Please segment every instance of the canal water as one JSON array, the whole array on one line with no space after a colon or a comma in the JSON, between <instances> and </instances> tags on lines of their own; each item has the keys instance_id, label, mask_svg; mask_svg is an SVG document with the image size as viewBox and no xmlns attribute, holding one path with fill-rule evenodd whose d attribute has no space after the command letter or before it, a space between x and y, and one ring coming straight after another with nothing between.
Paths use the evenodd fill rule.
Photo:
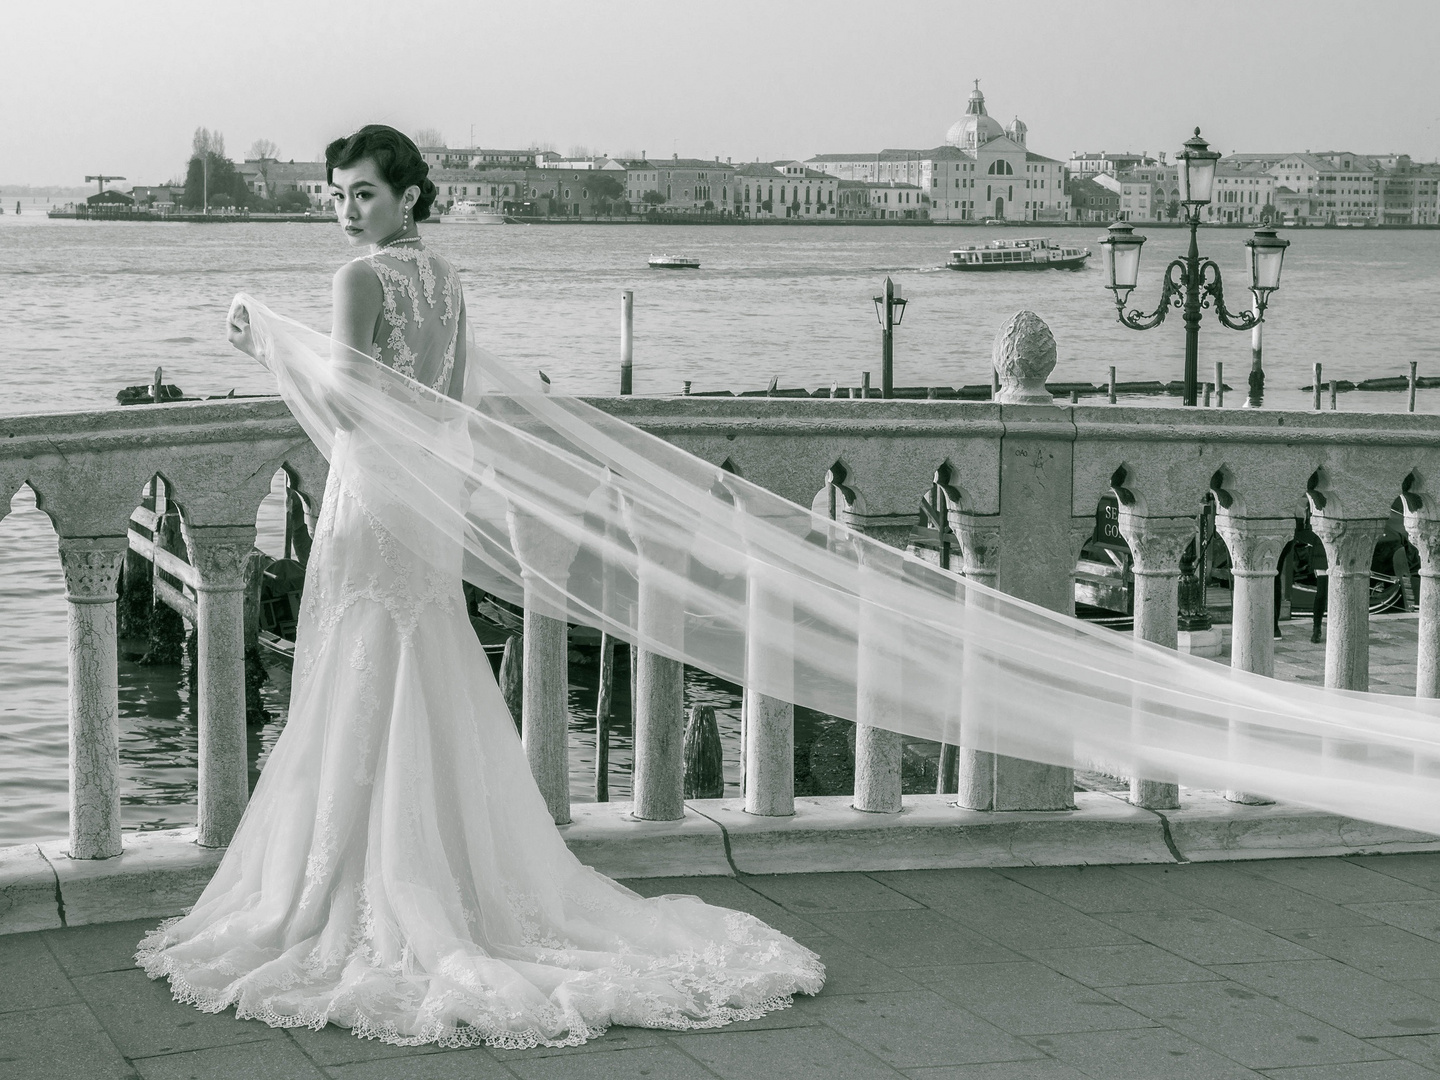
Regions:
<instances>
[{"instance_id":1,"label":"canal water","mask_svg":"<svg viewBox=\"0 0 1440 1080\"><path fill-rule=\"evenodd\" d=\"M949 247L1020 235L1015 230L929 227L689 227L533 225L484 228L434 227L426 236L463 274L471 328L480 344L525 370L544 369L559 392L610 393L618 387L618 293L635 290L635 392L676 394L687 379L699 390L758 389L777 376L782 387L857 384L866 369L878 384L879 331L871 298L890 274L910 301L896 339L896 384L953 386L988 382L993 332L1015 310L1032 309L1050 324L1060 349L1054 380L1103 382L1112 363L1122 381L1178 379L1184 344L1178 314L1158 330L1139 334L1117 325L1098 265L1077 273L963 275L942 269ZM223 324L230 297L242 289L310 325L328 326L329 278L350 253L333 225L186 225L60 222L9 213L0 218L0 431L6 415L114 407L117 388L149 382L156 365L188 394L272 393L266 373L224 343ZM1440 375L1440 233L1361 230L1284 230L1292 244L1266 329L1267 407L1308 408L1311 363L1322 361L1326 378L1358 380L1406 373L1413 358L1423 375ZM58 836L66 832L66 666L63 586L53 529L23 487L0 523L0 718L0 845ZM133 642L120 660L124 826L165 827L194 821L195 745L193 688L182 669L138 666ZM579 800L592 795L595 667L581 654L571 668L572 789ZM1249 363L1249 335L1223 330L1207 312L1201 339L1202 378L1221 360L1238 406ZM728 795L738 778L736 689L693 672L686 677L689 701L716 705L727 753ZM1206 228L1201 250L1221 264L1234 308L1246 303L1243 231ZM1154 304L1162 266L1184 249L1183 230L1141 226L1148 235L1137 302ZM283 723L288 675L277 667L264 693L276 721L252 733L252 761L258 770ZM621 688L612 754L612 797L629 795L628 699ZM1402 411L1406 395L1349 393L1338 399L1343 411ZM272 497L260 511L261 546L278 554L280 502ZM698 272L650 271L645 259L660 251L700 258ZM1038 226L1034 233L1093 247L1101 228ZM1419 392L1419 411L1440 413L1440 390Z\"/></svg>"}]
</instances>

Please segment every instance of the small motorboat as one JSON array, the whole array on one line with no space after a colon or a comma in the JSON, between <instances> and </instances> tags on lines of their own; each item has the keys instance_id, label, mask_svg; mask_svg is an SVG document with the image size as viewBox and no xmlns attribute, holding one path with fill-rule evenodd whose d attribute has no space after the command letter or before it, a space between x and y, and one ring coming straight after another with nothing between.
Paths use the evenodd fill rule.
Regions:
<instances>
[{"instance_id":1,"label":"small motorboat","mask_svg":"<svg viewBox=\"0 0 1440 1080\"><path fill-rule=\"evenodd\" d=\"M661 254L649 256L648 264L651 268L670 269L700 269L700 261L693 257L677 255Z\"/></svg>"}]
</instances>

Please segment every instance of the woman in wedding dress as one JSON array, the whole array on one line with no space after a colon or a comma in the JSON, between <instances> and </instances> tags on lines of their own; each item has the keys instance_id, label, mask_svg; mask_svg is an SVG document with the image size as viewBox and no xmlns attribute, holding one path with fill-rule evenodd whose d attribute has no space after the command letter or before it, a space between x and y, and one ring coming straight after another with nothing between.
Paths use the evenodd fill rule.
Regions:
<instances>
[{"instance_id":1,"label":"woman in wedding dress","mask_svg":"<svg viewBox=\"0 0 1440 1080\"><path fill-rule=\"evenodd\" d=\"M400 539L381 517L387 454L358 427L338 432L306 579L288 720L217 873L189 914L163 924L140 944L137 961L151 977L168 977L176 1000L277 1026L343 1026L362 1036L402 1045L531 1047L580 1044L615 1024L675 1029L715 1027L789 1005L793 993L818 993L825 974L818 956L751 916L678 895L647 900L578 862L566 847L534 782L508 710L469 622L461 590L461 548L452 537L418 527ZM418 235L436 194L415 144L391 127L370 126L326 148L327 171L340 222L350 243L369 250L335 274L332 348L338 358L355 351L448 398L459 398L466 374L465 302L456 273ZM237 304L229 320L231 341L254 356L258 349L245 308Z\"/></svg>"}]
</instances>

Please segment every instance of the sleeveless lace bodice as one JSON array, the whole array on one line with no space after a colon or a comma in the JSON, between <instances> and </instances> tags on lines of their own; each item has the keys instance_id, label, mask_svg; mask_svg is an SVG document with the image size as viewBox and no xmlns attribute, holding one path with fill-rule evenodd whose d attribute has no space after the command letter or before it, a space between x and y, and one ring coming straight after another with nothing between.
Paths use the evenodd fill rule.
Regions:
<instances>
[{"instance_id":1,"label":"sleeveless lace bodice","mask_svg":"<svg viewBox=\"0 0 1440 1080\"><path fill-rule=\"evenodd\" d=\"M461 288L457 274L446 260L425 248L422 242L381 247L357 260L367 262L377 275L383 291L383 307L370 353L376 360L444 394L454 369L462 303Z\"/></svg>"}]
</instances>

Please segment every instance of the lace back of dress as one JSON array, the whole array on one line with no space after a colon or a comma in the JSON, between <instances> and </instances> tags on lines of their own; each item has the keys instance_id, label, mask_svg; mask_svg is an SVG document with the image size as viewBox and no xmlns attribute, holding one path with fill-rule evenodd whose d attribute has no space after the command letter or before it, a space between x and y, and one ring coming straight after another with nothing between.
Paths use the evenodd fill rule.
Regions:
<instances>
[{"instance_id":1,"label":"lace back of dress","mask_svg":"<svg viewBox=\"0 0 1440 1080\"><path fill-rule=\"evenodd\" d=\"M371 353L378 361L442 393L447 389L455 362L461 304L461 290L456 273L447 261L417 244L413 246L387 246L363 257L375 271L383 289L383 308Z\"/></svg>"}]
</instances>

